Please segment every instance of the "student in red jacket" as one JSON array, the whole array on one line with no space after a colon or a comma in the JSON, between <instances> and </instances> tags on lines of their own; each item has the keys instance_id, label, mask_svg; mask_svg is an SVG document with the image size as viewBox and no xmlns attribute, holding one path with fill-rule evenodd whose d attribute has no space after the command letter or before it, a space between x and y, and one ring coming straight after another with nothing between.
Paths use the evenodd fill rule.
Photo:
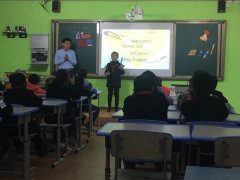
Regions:
<instances>
[{"instance_id":1,"label":"student in red jacket","mask_svg":"<svg viewBox=\"0 0 240 180\"><path fill-rule=\"evenodd\" d=\"M40 81L40 77L36 74L30 74L28 78L27 89L32 91L38 96L45 95L46 93L46 91L38 86L38 85Z\"/></svg>"}]
</instances>

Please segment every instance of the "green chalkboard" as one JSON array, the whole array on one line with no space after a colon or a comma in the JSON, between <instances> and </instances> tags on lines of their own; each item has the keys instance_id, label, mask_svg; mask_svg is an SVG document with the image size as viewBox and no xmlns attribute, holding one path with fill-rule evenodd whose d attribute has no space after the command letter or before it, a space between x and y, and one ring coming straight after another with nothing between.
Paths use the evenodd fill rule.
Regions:
<instances>
[{"instance_id":1,"label":"green chalkboard","mask_svg":"<svg viewBox=\"0 0 240 180\"><path fill-rule=\"evenodd\" d=\"M226 27L226 21L167 21L174 26L172 34L171 42L173 49L171 52L172 61L171 65L172 73L171 77L166 76L167 79L188 79L195 71L200 69L207 71L211 74L223 79L224 65L224 58ZM72 48L76 53L78 63L75 67L75 69L79 69L81 67L86 69L90 75L95 75L99 76L100 50L101 34L100 29L105 21L97 21L55 20L52 21L53 37L53 49L52 54L54 55L56 51L61 48L61 38L68 37L72 39ZM136 23L146 22L153 23L163 23L160 21L140 21ZM109 28L113 24L119 23L109 21ZM52 63L52 68L53 67L53 60ZM54 69L51 69L52 72Z\"/></svg>"},{"instance_id":2,"label":"green chalkboard","mask_svg":"<svg viewBox=\"0 0 240 180\"><path fill-rule=\"evenodd\" d=\"M175 65L175 76L191 76L195 71L199 69L204 70L214 75L220 76L221 72L222 51L223 51L221 47L222 43L222 30L223 28L221 22L213 22L191 23L176 23L176 32Z\"/></svg>"},{"instance_id":3,"label":"green chalkboard","mask_svg":"<svg viewBox=\"0 0 240 180\"><path fill-rule=\"evenodd\" d=\"M58 25L57 37L56 45L57 43L56 49L62 48L61 47L61 40L65 37L71 38L72 42L72 47L70 48L75 51L77 59L77 65L75 66L75 70L80 69L78 68L83 67L91 74L96 74L97 72L97 65L96 61L97 57L97 23L93 22L59 22Z\"/></svg>"}]
</instances>

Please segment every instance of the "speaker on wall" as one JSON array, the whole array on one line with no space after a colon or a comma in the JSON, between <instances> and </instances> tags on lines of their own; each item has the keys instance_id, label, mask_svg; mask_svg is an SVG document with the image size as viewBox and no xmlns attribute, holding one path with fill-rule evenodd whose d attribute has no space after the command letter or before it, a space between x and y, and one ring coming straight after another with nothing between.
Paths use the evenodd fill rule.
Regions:
<instances>
[{"instance_id":1,"label":"speaker on wall","mask_svg":"<svg viewBox=\"0 0 240 180\"><path fill-rule=\"evenodd\" d=\"M218 13L225 13L226 7L226 0L218 0Z\"/></svg>"},{"instance_id":2,"label":"speaker on wall","mask_svg":"<svg viewBox=\"0 0 240 180\"><path fill-rule=\"evenodd\" d=\"M52 3L52 12L54 12L59 13L61 9L61 4L59 0L53 0Z\"/></svg>"}]
</instances>

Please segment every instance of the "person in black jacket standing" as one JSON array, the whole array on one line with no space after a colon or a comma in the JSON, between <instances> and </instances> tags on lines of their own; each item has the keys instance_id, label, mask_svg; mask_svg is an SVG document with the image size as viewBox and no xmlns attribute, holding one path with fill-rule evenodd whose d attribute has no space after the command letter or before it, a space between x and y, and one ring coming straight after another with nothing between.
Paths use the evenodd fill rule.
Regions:
<instances>
[{"instance_id":1,"label":"person in black jacket standing","mask_svg":"<svg viewBox=\"0 0 240 180\"><path fill-rule=\"evenodd\" d=\"M112 52L111 55L112 62L108 63L105 71L105 75L107 76L107 85L106 85L108 88L108 110L106 111L110 112L111 110L111 105L113 92L114 90L115 102L115 111L118 111L119 99L119 90L121 86L121 74L122 76L125 72L123 68L125 67L120 63L118 61L119 54L116 52Z\"/></svg>"}]
</instances>

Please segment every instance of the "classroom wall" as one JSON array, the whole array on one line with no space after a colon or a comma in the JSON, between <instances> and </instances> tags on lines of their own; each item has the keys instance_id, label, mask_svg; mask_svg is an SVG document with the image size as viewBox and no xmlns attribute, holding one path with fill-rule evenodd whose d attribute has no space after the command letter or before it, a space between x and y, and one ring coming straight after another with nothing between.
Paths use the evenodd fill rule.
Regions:
<instances>
[{"instance_id":1,"label":"classroom wall","mask_svg":"<svg viewBox=\"0 0 240 180\"><path fill-rule=\"evenodd\" d=\"M230 7L226 9L226 13L217 13L217 1L199 1L180 1L142 0L137 3L144 9L144 19L147 20L227 20L227 28L225 64L225 73L224 81L219 83L218 88L220 90L226 95L233 106L240 112L240 104L238 92L240 91L239 74L240 60L239 62L240 53L239 49L240 31L240 23L239 19L240 13L240 4L238 3L230 4ZM125 20L124 14L130 11L131 8L136 2L131 0L127 1L113 0L103 1L99 0L93 1L61 1L61 13L51 13L51 1L47 5L48 13L38 3L42 1L12 1L5 0L7 1L0 1L0 30L4 31L5 27L9 25L13 28L17 25L23 25L27 27L27 31L29 34L36 33L47 33L51 36L51 19L81 19L96 20L100 19L105 20ZM14 39L9 39L4 36L0 36L0 60L1 64L0 69L0 77L2 77L4 71L13 71L17 69L25 69L30 72L36 72L42 74L49 74L50 70L50 66L30 66L30 42L29 38L21 39L17 37ZM99 89L105 91L101 96L100 106L107 106L107 98L106 79L91 79L92 83ZM132 93L132 80L123 80L120 97L121 99L120 104L123 104L124 97ZM168 86L173 83L181 83L185 84L186 82L180 81L176 82L172 81L164 81L164 84Z\"/></svg>"}]
</instances>

